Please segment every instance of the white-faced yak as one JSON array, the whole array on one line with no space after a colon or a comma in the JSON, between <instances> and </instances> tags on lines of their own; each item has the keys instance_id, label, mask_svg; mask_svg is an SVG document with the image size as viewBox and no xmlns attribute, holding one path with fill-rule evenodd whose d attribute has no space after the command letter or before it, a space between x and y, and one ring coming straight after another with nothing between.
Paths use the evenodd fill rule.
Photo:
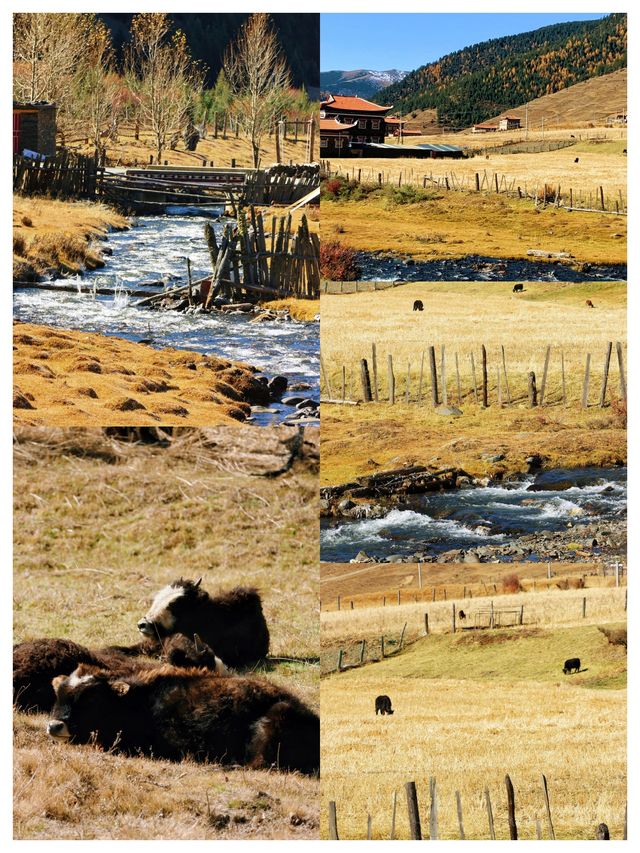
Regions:
<instances>
[{"instance_id":1,"label":"white-faced yak","mask_svg":"<svg viewBox=\"0 0 640 853\"><path fill-rule=\"evenodd\" d=\"M197 761L314 773L319 769L319 717L290 691L264 678L222 677L202 669L182 669L166 665L122 677L82 664L73 674L53 679L56 699L47 730L52 737L77 743L95 743L103 749L175 760L190 758Z\"/></svg>"},{"instance_id":2,"label":"white-faced yak","mask_svg":"<svg viewBox=\"0 0 640 853\"><path fill-rule=\"evenodd\" d=\"M166 586L156 595L148 612L138 623L138 629L145 637L160 640L177 632L189 637L197 634L227 666L237 669L248 667L266 657L269 647L269 633L262 609L261 598L254 588L239 587L212 597L200 587L201 580L195 581L179 579Z\"/></svg>"}]
</instances>

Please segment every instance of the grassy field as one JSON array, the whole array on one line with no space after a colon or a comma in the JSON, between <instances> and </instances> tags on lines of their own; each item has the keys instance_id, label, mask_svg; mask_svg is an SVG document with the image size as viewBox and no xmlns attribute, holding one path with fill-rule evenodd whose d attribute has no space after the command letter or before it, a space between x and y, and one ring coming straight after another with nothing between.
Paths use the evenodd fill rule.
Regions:
<instances>
[{"instance_id":1,"label":"grassy field","mask_svg":"<svg viewBox=\"0 0 640 853\"><path fill-rule=\"evenodd\" d=\"M536 153L491 153L463 159L367 158L360 160L344 158L331 161L332 170L354 177L360 169L362 181L377 182L380 172L391 182L397 182L400 175L403 183L422 183L424 175L433 180L448 178L452 186L475 190L475 174L479 173L481 182L485 171L490 190L494 187L494 174L498 175L499 185L503 175L508 185L514 182L525 193L533 194L537 188L542 189L546 183L556 187L560 185L562 193L567 196L571 187L575 203L580 198L587 200L590 192L594 208L599 205L596 194L602 185L605 196L614 199L621 193L626 202L627 155L623 153L627 147L626 135L622 139L618 130L617 137L606 142L591 140L580 140L574 145L553 151ZM462 139L457 135L438 137L411 137L407 144L430 142L461 145ZM497 135L501 144L508 144L511 133L522 138L522 130ZM464 140L478 146L478 134L475 140Z\"/></svg>"},{"instance_id":2,"label":"grassy field","mask_svg":"<svg viewBox=\"0 0 640 853\"><path fill-rule=\"evenodd\" d=\"M127 227L129 221L117 212L100 203L76 201L63 201L46 198L26 198L14 194L13 201L13 279L21 281L34 281L47 270L74 273L101 262L100 252L94 240L106 234L109 229Z\"/></svg>"},{"instance_id":3,"label":"grassy field","mask_svg":"<svg viewBox=\"0 0 640 853\"><path fill-rule=\"evenodd\" d=\"M523 591L543 591L571 579L590 587L612 586L616 579L602 575L602 566L597 563L582 562L568 563L559 562L549 563L552 577L548 578L547 562L512 562L507 564L494 563L436 564L378 564L370 565L322 563L320 570L320 593L322 610L337 610L337 597L340 596L343 608L349 608L352 600L355 607L379 606L383 595L390 604L396 604L398 592L402 602L466 599L473 596L509 594L509 578L516 575Z\"/></svg>"},{"instance_id":4,"label":"grassy field","mask_svg":"<svg viewBox=\"0 0 640 853\"><path fill-rule=\"evenodd\" d=\"M356 250L374 252L389 252L421 259L459 258L474 255L502 258L524 259L531 249L547 252L569 252L577 263L626 263L626 217L596 213L577 213L551 207L537 209L530 201L484 192L458 192L434 189L427 200L405 204L390 203L386 197L361 201L322 201L322 234L324 240L336 240Z\"/></svg>"},{"instance_id":5,"label":"grassy field","mask_svg":"<svg viewBox=\"0 0 640 853\"><path fill-rule=\"evenodd\" d=\"M613 838L621 838L626 798L625 647L611 644L592 622L581 626L507 629L475 635L436 635L417 642L394 658L324 678L321 687L323 837L327 837L327 802L336 801L340 838L366 838L367 815L372 815L372 838L389 838L393 792L397 792L396 838L409 838L404 782L416 781L423 828L428 833L429 777L436 777L440 839L459 838L454 792L460 791L465 833L471 839L489 838L483 790L490 789L497 839L508 838L504 774L509 773L514 784L519 838L536 838L535 820L540 820L548 839L540 774L547 775L555 833L558 839L592 839L598 822L607 822ZM380 692L390 695L395 711L394 716L374 716L374 699ZM583 672L572 676L562 675L563 660L576 654L582 659Z\"/></svg>"},{"instance_id":6,"label":"grassy field","mask_svg":"<svg viewBox=\"0 0 640 853\"><path fill-rule=\"evenodd\" d=\"M234 158L236 167L253 168L253 159L250 141L242 136L236 138L234 133L227 133L227 138L223 140L221 132L216 140L211 134L207 139L199 140L195 152L189 152L184 149L184 144L181 139L175 150L166 149L162 155L162 162L167 161L169 165L180 165L196 167L209 164L213 161L216 167L229 167ZM148 164L150 155L156 160L156 149L151 135L141 132L139 140L135 140L133 127L125 125L120 128L117 143L107 140L107 164L113 166L121 165ZM284 140L281 147L281 157L283 162L306 163L306 139L301 137L297 143L290 139ZM264 136L260 152L260 167L265 168L276 163L275 137ZM69 147L84 153L93 154L93 149L82 140L70 143ZM318 156L317 135L314 155Z\"/></svg>"},{"instance_id":7,"label":"grassy field","mask_svg":"<svg viewBox=\"0 0 640 853\"><path fill-rule=\"evenodd\" d=\"M136 624L156 591L176 577L203 578L203 587L211 592L238 584L256 585L262 594L274 655L300 657L317 655L319 641L317 571L317 434L309 433L310 452L282 477L267 476L280 468L290 432L274 429L183 432L168 447L123 443L94 432L18 428L15 448L14 569L14 640L48 636L66 637L85 644L132 643L139 639ZM19 838L311 838L318 834L318 781L285 774L218 769L187 763L173 764L107 755L89 747L74 748L50 742L44 731L45 716L29 717L18 713L15 717L15 836ZM317 708L318 666L279 663L270 676L282 680Z\"/></svg>"}]
</instances>

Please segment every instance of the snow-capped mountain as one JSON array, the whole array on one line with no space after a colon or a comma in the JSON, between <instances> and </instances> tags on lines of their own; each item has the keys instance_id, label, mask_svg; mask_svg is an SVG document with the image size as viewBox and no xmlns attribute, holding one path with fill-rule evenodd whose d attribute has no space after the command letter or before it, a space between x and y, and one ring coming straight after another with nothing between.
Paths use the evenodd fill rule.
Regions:
<instances>
[{"instance_id":1,"label":"snow-capped mountain","mask_svg":"<svg viewBox=\"0 0 640 853\"><path fill-rule=\"evenodd\" d=\"M392 84L400 81L406 76L407 72L394 69L382 71L363 69L350 70L352 71L335 70L320 73L320 87L323 94L327 93L359 96L365 98L371 97L378 91Z\"/></svg>"}]
</instances>

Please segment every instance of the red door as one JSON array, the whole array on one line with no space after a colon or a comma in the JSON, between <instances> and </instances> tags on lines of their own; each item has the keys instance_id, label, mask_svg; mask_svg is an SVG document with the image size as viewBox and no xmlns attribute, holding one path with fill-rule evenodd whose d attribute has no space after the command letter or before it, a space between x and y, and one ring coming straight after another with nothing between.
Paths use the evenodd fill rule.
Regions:
<instances>
[{"instance_id":1,"label":"red door","mask_svg":"<svg viewBox=\"0 0 640 853\"><path fill-rule=\"evenodd\" d=\"M20 114L15 112L13 114L13 154L20 153Z\"/></svg>"}]
</instances>

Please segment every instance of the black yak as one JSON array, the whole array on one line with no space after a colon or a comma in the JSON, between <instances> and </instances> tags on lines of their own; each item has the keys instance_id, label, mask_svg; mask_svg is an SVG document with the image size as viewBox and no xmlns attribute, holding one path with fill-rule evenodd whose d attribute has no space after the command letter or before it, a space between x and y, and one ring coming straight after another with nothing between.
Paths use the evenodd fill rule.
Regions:
<instances>
[{"instance_id":1,"label":"black yak","mask_svg":"<svg viewBox=\"0 0 640 853\"><path fill-rule=\"evenodd\" d=\"M415 300L413 304L413 311L423 311L424 308L423 303L421 300Z\"/></svg>"},{"instance_id":2,"label":"black yak","mask_svg":"<svg viewBox=\"0 0 640 853\"><path fill-rule=\"evenodd\" d=\"M513 287L512 292L515 293L523 292L524 288L523 284L521 283L515 283Z\"/></svg>"},{"instance_id":3,"label":"black yak","mask_svg":"<svg viewBox=\"0 0 640 853\"><path fill-rule=\"evenodd\" d=\"M262 609L260 596L254 588L238 587L213 597L200 587L201 579L197 581L185 580L181 578L164 587L155 597L147 614L138 623L138 629L146 638L159 639L178 633L191 637L197 633L203 640L227 666L237 669L251 666L267 656L269 645L269 633Z\"/></svg>"},{"instance_id":4,"label":"black yak","mask_svg":"<svg viewBox=\"0 0 640 853\"><path fill-rule=\"evenodd\" d=\"M385 695L381 695L376 697L375 704L375 710L376 716L379 712L382 715L389 714L393 714L394 712L391 705L391 700L389 696Z\"/></svg>"},{"instance_id":5,"label":"black yak","mask_svg":"<svg viewBox=\"0 0 640 853\"><path fill-rule=\"evenodd\" d=\"M46 730L52 737L77 743L94 742L105 750L115 750L131 755L140 754L177 761L189 757L197 761L315 773L319 768L319 716L290 691L264 678L222 677L199 668L182 669L167 665L120 676L83 664L69 676L59 676L53 680L56 699Z\"/></svg>"},{"instance_id":6,"label":"black yak","mask_svg":"<svg viewBox=\"0 0 640 853\"><path fill-rule=\"evenodd\" d=\"M563 673L566 674L573 672L579 672L581 667L581 662L579 658L575 658L571 659L567 659L564 664Z\"/></svg>"},{"instance_id":7,"label":"black yak","mask_svg":"<svg viewBox=\"0 0 640 853\"><path fill-rule=\"evenodd\" d=\"M102 669L121 674L133 672L145 667L157 666L158 659L164 659L175 665L184 667L201 666L226 674L226 668L209 647L197 639L193 641L179 634L166 639L162 644L156 641L147 640L132 646L114 646L92 649L67 639L47 638L23 642L13 647L13 694L15 707L22 712L51 711L55 698L52 681L55 676L71 674L81 663L97 666ZM157 660L140 660L141 654Z\"/></svg>"}]
</instances>

